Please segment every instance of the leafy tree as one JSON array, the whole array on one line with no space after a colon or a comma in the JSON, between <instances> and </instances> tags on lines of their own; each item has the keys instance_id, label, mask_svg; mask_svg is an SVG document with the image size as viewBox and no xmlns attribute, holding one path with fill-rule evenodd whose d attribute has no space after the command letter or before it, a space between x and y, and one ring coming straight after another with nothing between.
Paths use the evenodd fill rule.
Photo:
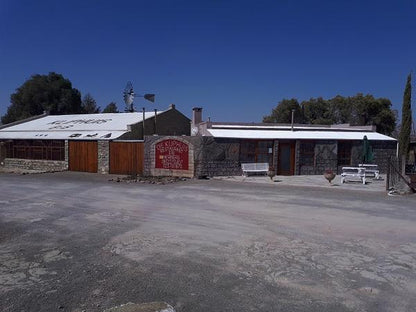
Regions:
<instances>
[{"instance_id":1,"label":"leafy tree","mask_svg":"<svg viewBox=\"0 0 416 312\"><path fill-rule=\"evenodd\" d=\"M402 114L401 127L399 137L399 155L406 156L406 160L408 158L410 141L410 136L412 124L411 100L411 74L409 74L407 78L407 82L405 88L403 99L402 110Z\"/></svg>"},{"instance_id":2,"label":"leafy tree","mask_svg":"<svg viewBox=\"0 0 416 312\"><path fill-rule=\"evenodd\" d=\"M117 106L118 105L114 102L109 103L103 110L102 113L119 113Z\"/></svg>"},{"instance_id":3,"label":"leafy tree","mask_svg":"<svg viewBox=\"0 0 416 312\"><path fill-rule=\"evenodd\" d=\"M8 108L6 114L1 118L4 124L41 114L46 111L52 114L73 114L81 112L81 97L80 93L77 89L73 88L71 82L60 74L52 72L47 75L42 75L36 74L26 81L10 96L11 104Z\"/></svg>"},{"instance_id":4,"label":"leafy tree","mask_svg":"<svg viewBox=\"0 0 416 312\"><path fill-rule=\"evenodd\" d=\"M391 109L391 103L389 99L384 98L380 98L376 99L371 95L362 96L364 95L359 93L355 96L350 98L351 111L350 120L350 125L375 125L378 132L389 135L394 131L396 120L394 113Z\"/></svg>"},{"instance_id":5,"label":"leafy tree","mask_svg":"<svg viewBox=\"0 0 416 312\"><path fill-rule=\"evenodd\" d=\"M88 93L83 97L82 104L82 112L86 114L90 114L99 113L101 108L97 107L95 99Z\"/></svg>"},{"instance_id":6,"label":"leafy tree","mask_svg":"<svg viewBox=\"0 0 416 312\"><path fill-rule=\"evenodd\" d=\"M312 98L308 101L305 101L301 103L303 110L304 116L304 120L306 123L317 124L332 124L333 122L331 116L330 117L329 102L320 97L316 99Z\"/></svg>"},{"instance_id":7,"label":"leafy tree","mask_svg":"<svg viewBox=\"0 0 416 312\"><path fill-rule=\"evenodd\" d=\"M271 115L263 116L263 122L268 123L291 123L292 110L295 110L294 119L294 123L298 123L302 122L303 116L301 108L297 100L293 98L291 99L284 99L278 103L278 105L273 109Z\"/></svg>"},{"instance_id":8,"label":"leafy tree","mask_svg":"<svg viewBox=\"0 0 416 312\"><path fill-rule=\"evenodd\" d=\"M331 117L333 125L334 124L342 124L349 123L350 119L351 111L351 102L350 98L338 95L333 98L329 100L328 99L329 107L329 114Z\"/></svg>"},{"instance_id":9,"label":"leafy tree","mask_svg":"<svg viewBox=\"0 0 416 312\"><path fill-rule=\"evenodd\" d=\"M270 122L287 123L291 121L291 110L295 108L295 121L312 124L341 124L348 123L352 125L376 125L377 131L384 134L391 135L395 128L396 119L394 111L392 111L390 100L383 98L375 98L371 95L358 94L352 97L343 97L339 95L331 99L327 100L320 97L316 99L312 98L301 103L303 114L299 114L299 106L296 99L286 100L281 101L276 108L272 110L272 114L264 117L263 122Z\"/></svg>"}]
</instances>

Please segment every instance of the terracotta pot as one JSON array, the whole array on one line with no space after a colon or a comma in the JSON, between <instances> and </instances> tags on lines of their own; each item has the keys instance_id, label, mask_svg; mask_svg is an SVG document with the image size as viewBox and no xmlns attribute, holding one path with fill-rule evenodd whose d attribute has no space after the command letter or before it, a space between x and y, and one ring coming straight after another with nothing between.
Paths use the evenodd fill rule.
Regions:
<instances>
[{"instance_id":1,"label":"terracotta pot","mask_svg":"<svg viewBox=\"0 0 416 312\"><path fill-rule=\"evenodd\" d=\"M334 178L335 178L336 174L332 172L325 172L324 175L325 179L327 179L330 184L331 182Z\"/></svg>"}]
</instances>

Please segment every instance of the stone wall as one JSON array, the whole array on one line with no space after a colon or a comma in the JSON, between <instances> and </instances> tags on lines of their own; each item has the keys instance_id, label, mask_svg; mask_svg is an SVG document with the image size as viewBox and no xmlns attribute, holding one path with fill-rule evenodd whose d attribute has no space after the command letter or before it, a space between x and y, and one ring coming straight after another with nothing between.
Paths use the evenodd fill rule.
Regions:
<instances>
[{"instance_id":1,"label":"stone wall","mask_svg":"<svg viewBox=\"0 0 416 312\"><path fill-rule=\"evenodd\" d=\"M241 166L239 160L240 144L238 139L215 139L212 137L195 137L183 136L179 137L159 136L150 136L145 138L144 175L146 176L155 174L160 175L171 175L172 173L168 171L163 172L154 170L155 163L154 158L155 152L154 147L157 142L166 139L178 139L184 142L188 142L191 150L192 148L192 159L190 154L190 165L193 171L192 176L197 177L226 176L242 175ZM190 176L184 175L181 176Z\"/></svg>"},{"instance_id":2,"label":"stone wall","mask_svg":"<svg viewBox=\"0 0 416 312\"><path fill-rule=\"evenodd\" d=\"M144 157L144 161L143 176L169 176L190 177L190 178L194 177L195 168L194 167L194 147L191 141L191 137L163 136L151 136L145 138ZM188 145L188 170L168 169L156 168L156 161L155 157L156 153L156 145L161 142L168 139L179 141Z\"/></svg>"},{"instance_id":3,"label":"stone wall","mask_svg":"<svg viewBox=\"0 0 416 312\"><path fill-rule=\"evenodd\" d=\"M237 139L225 139L209 137L192 137L200 139L194 142L195 148L195 177L228 176L242 175L240 160L239 162L240 152L240 141Z\"/></svg>"},{"instance_id":4,"label":"stone wall","mask_svg":"<svg viewBox=\"0 0 416 312\"><path fill-rule=\"evenodd\" d=\"M370 141L370 144L373 150L374 162L376 164L379 166L380 172L384 174L387 173L388 163L389 158L391 157L395 157L396 156L397 148L397 142L395 141Z\"/></svg>"},{"instance_id":5,"label":"stone wall","mask_svg":"<svg viewBox=\"0 0 416 312\"><path fill-rule=\"evenodd\" d=\"M109 141L99 140L98 143L98 173L106 174L109 173Z\"/></svg>"},{"instance_id":6,"label":"stone wall","mask_svg":"<svg viewBox=\"0 0 416 312\"><path fill-rule=\"evenodd\" d=\"M315 154L313 166L299 165L303 162L301 160L300 149L301 141L297 144L296 159L296 167L299 168L296 174L305 175L318 175L322 174L327 169L337 170L337 141L329 140L320 140L315 142L314 154Z\"/></svg>"},{"instance_id":7,"label":"stone wall","mask_svg":"<svg viewBox=\"0 0 416 312\"><path fill-rule=\"evenodd\" d=\"M68 161L62 161L40 160L35 160L11 158L4 158L4 167L12 169L35 170L48 172L63 171L68 170Z\"/></svg>"},{"instance_id":8,"label":"stone wall","mask_svg":"<svg viewBox=\"0 0 416 312\"><path fill-rule=\"evenodd\" d=\"M68 163L69 147L68 140L65 140L65 160L62 161L46 160L18 159L19 158L4 158L1 162L4 167L10 169L36 170L40 171L49 172L64 171L68 170ZM5 149L4 154L5 156Z\"/></svg>"}]
</instances>

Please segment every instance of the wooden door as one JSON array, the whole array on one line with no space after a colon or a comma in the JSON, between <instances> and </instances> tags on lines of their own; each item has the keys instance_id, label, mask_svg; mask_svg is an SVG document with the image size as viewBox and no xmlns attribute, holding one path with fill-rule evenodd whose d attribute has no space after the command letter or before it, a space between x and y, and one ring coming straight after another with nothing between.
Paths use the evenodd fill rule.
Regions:
<instances>
[{"instance_id":1,"label":"wooden door","mask_svg":"<svg viewBox=\"0 0 416 312\"><path fill-rule=\"evenodd\" d=\"M69 170L74 171L89 172L96 173L98 169L98 145L96 141L69 141Z\"/></svg>"},{"instance_id":2,"label":"wooden door","mask_svg":"<svg viewBox=\"0 0 416 312\"><path fill-rule=\"evenodd\" d=\"M143 174L144 156L144 142L110 142L110 165L109 172L112 174Z\"/></svg>"},{"instance_id":3,"label":"wooden door","mask_svg":"<svg viewBox=\"0 0 416 312\"><path fill-rule=\"evenodd\" d=\"M280 175L294 175L295 161L295 143L289 142L291 143L279 143L278 152L278 169L277 174Z\"/></svg>"}]
</instances>

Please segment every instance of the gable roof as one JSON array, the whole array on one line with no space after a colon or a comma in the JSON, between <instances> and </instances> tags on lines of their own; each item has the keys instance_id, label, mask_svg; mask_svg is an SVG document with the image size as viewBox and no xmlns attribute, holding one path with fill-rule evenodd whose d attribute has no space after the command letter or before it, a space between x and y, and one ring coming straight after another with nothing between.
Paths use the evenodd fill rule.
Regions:
<instances>
[{"instance_id":1,"label":"gable roof","mask_svg":"<svg viewBox=\"0 0 416 312\"><path fill-rule=\"evenodd\" d=\"M0 139L54 139L63 140L67 139L76 140L111 140L119 137L129 131L130 125L136 124L143 121L143 113L139 112L131 113L113 113L91 114L61 115L50 115L40 118L1 129L0 130ZM145 112L145 120L154 117L155 112ZM164 111L160 111L156 114L160 115Z\"/></svg>"}]
</instances>

